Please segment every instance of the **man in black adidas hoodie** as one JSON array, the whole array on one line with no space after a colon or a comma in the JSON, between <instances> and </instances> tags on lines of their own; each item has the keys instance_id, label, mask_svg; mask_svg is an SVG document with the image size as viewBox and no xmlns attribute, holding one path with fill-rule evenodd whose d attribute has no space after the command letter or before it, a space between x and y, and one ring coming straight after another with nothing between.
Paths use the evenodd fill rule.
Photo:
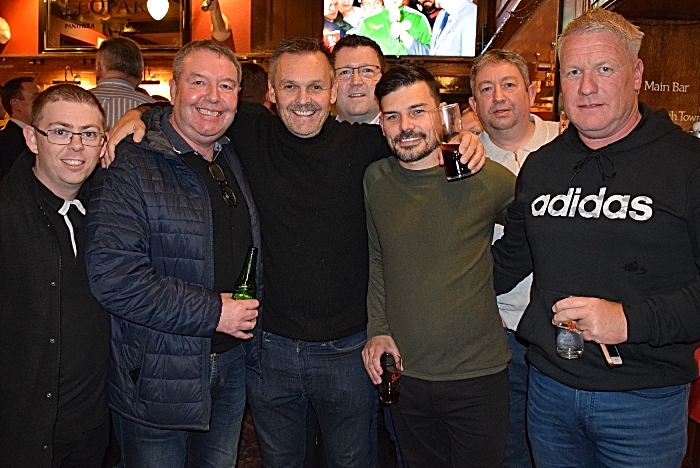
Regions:
<instances>
[{"instance_id":1,"label":"man in black adidas hoodie","mask_svg":"<svg viewBox=\"0 0 700 468\"><path fill-rule=\"evenodd\" d=\"M528 158L518 177L515 202L509 210L505 238L494 247L496 292L508 291L531 270L535 270L531 300L517 332L530 343L527 355L531 363L528 415L528 427L537 467L679 467L685 452L688 384L699 373L692 356L700 336L700 143L672 123L664 111L654 113L636 99L642 82L643 63L637 56L643 34L622 17L609 11L593 9L571 22L560 39L561 86L565 109L573 124L561 136ZM568 361L556 355L554 324L574 319L586 342L582 358ZM624 362L621 367L609 368L598 344L616 345Z\"/></svg>"}]
</instances>

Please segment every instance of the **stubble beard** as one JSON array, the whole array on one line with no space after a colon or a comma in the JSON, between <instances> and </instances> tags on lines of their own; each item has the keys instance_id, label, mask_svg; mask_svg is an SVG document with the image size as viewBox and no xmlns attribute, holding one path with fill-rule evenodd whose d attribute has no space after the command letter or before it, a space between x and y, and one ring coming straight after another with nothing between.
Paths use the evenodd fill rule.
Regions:
<instances>
[{"instance_id":1,"label":"stubble beard","mask_svg":"<svg viewBox=\"0 0 700 468\"><path fill-rule=\"evenodd\" d=\"M403 132L391 140L391 146L392 152L397 159L405 163L413 163L421 160L427 157L435 151L435 149L439 147L439 142L435 139L428 139L426 134L419 132ZM399 146L399 143L402 138L410 138L413 137L417 137L422 138L425 143L425 146L423 150L419 150L417 148L404 149Z\"/></svg>"}]
</instances>

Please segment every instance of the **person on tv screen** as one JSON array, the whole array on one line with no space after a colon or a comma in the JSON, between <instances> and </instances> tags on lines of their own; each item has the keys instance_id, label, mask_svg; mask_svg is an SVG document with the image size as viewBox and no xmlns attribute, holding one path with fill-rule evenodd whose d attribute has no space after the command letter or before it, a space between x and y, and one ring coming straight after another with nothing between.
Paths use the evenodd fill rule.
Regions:
<instances>
[{"instance_id":1,"label":"person on tv screen","mask_svg":"<svg viewBox=\"0 0 700 468\"><path fill-rule=\"evenodd\" d=\"M435 0L418 0L418 9L425 15L429 22L432 29L438 16L441 11L441 9L436 6Z\"/></svg>"},{"instance_id":2,"label":"person on tv screen","mask_svg":"<svg viewBox=\"0 0 700 468\"><path fill-rule=\"evenodd\" d=\"M430 45L430 55L449 56L475 56L475 50L477 6L470 0L436 0L436 6L442 9L436 19L432 31L432 39Z\"/></svg>"},{"instance_id":3,"label":"person on tv screen","mask_svg":"<svg viewBox=\"0 0 700 468\"><path fill-rule=\"evenodd\" d=\"M402 0L385 0L382 11L364 19L359 28L358 34L368 37L376 42L386 56L395 55L427 55L431 41L430 25L424 15L417 11L403 5Z\"/></svg>"}]
</instances>

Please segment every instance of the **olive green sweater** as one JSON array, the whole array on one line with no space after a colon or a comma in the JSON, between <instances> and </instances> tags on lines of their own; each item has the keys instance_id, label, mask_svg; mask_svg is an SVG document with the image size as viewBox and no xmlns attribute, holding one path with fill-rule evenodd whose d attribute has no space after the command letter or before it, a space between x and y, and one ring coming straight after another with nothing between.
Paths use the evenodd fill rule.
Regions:
<instances>
[{"instance_id":1,"label":"olive green sweater","mask_svg":"<svg viewBox=\"0 0 700 468\"><path fill-rule=\"evenodd\" d=\"M402 356L405 375L426 380L442 381L472 378L498 373L505 368L510 356L498 311L492 276L493 263L490 251L494 223L502 223L508 206L513 199L515 176L499 164L488 161L483 169L473 177L461 181L447 182L442 167L416 171L404 169L395 158L387 158L370 164L363 179L369 238L370 268L368 299L368 336L392 335Z\"/></svg>"}]
</instances>

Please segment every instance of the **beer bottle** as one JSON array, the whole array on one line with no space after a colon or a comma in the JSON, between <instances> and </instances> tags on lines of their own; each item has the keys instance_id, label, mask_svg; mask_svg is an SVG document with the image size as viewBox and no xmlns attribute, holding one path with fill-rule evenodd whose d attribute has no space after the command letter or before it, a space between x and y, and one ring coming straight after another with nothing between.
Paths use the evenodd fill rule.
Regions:
<instances>
[{"instance_id":1,"label":"beer bottle","mask_svg":"<svg viewBox=\"0 0 700 468\"><path fill-rule=\"evenodd\" d=\"M379 397L381 402L386 405L389 405L397 402L400 395L400 383L398 380L400 376L400 372L399 367L396 362L394 356L389 353L385 353L380 356L380 363L383 370Z\"/></svg>"},{"instance_id":2,"label":"beer bottle","mask_svg":"<svg viewBox=\"0 0 700 468\"><path fill-rule=\"evenodd\" d=\"M236 282L233 289L233 299L237 300L250 299L254 299L256 295L256 281L255 283L256 270L257 248L250 246L248 252L241 275Z\"/></svg>"}]
</instances>

